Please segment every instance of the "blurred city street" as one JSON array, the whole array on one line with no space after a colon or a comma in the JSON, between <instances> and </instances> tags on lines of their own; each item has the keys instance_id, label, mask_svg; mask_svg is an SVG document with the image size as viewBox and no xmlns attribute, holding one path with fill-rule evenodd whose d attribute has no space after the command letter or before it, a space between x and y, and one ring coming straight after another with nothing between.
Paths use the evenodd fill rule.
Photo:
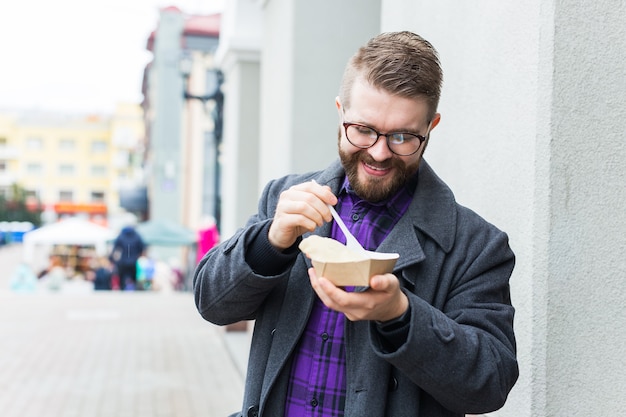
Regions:
<instances>
[{"instance_id":1,"label":"blurred city street","mask_svg":"<svg viewBox=\"0 0 626 417\"><path fill-rule=\"evenodd\" d=\"M243 377L249 343L249 332L226 331L203 320L195 308L192 294L188 292L123 292L115 291L93 292L87 283L59 293L41 292L20 294L12 292L9 285L13 272L21 260L21 244L0 247L0 414L4 417L111 417L138 416L145 417L226 416L240 408L243 389Z\"/></svg>"}]
</instances>

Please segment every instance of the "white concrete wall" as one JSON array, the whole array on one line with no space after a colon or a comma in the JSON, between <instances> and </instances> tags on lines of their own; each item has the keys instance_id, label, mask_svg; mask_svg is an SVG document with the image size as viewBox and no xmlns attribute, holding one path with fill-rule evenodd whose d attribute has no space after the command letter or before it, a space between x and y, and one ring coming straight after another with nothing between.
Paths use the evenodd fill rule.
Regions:
<instances>
[{"instance_id":1,"label":"white concrete wall","mask_svg":"<svg viewBox=\"0 0 626 417\"><path fill-rule=\"evenodd\" d=\"M262 57L261 106L261 168L259 178L259 188L263 187L268 180L292 172L300 173L323 168L336 158L338 116L334 103L345 64L357 47L379 32L380 23L380 0L324 0L313 2L295 2L291 0L269 0L264 5L264 36Z\"/></svg>"},{"instance_id":2,"label":"white concrete wall","mask_svg":"<svg viewBox=\"0 0 626 417\"><path fill-rule=\"evenodd\" d=\"M261 145L260 150L260 171L256 181L259 191L269 179L276 177L288 171L291 166L288 156L291 155L291 132L293 128L292 111L294 100L292 92L294 75L291 67L294 57L293 15L295 2L288 0L271 0L265 2L263 13L264 25L262 52L261 83L260 132Z\"/></svg>"},{"instance_id":3,"label":"white concrete wall","mask_svg":"<svg viewBox=\"0 0 626 417\"><path fill-rule=\"evenodd\" d=\"M623 347L626 341L624 299L626 215L626 189L624 180L626 152L623 140L625 129L626 66L625 5L608 2L523 2L491 0L466 3L447 1L434 2L383 1L382 30L412 30L431 40L440 53L444 71L444 88L441 104L442 122L433 133L426 157L463 202L509 233L518 261L512 280L512 297L517 310L516 322L521 376L505 407L493 416L557 416L622 415L625 403L626 382Z\"/></svg>"},{"instance_id":4,"label":"white concrete wall","mask_svg":"<svg viewBox=\"0 0 626 417\"><path fill-rule=\"evenodd\" d=\"M220 44L215 58L224 73L225 83L223 88L225 96L223 141L221 158L222 168L221 187L222 191L221 222L220 234L223 239L229 237L240 227L244 225L248 217L256 211L258 192L260 125L260 65L263 30L262 6L257 2L246 0L234 0L225 3L220 32Z\"/></svg>"},{"instance_id":5,"label":"white concrete wall","mask_svg":"<svg viewBox=\"0 0 626 417\"><path fill-rule=\"evenodd\" d=\"M181 146L182 152L181 175L184 179L181 183L181 188L183 204L181 212L181 224L192 230L199 230L202 225L205 194L206 188L214 192L213 175L208 182L204 172L206 165L213 166L213 161L205 157L214 153L209 149L205 149L205 138L206 132L212 132L214 128L213 118L210 116L216 103L212 102L204 103L199 100L186 100L183 104ZM201 96L206 90L206 69L213 66L212 57L199 51L193 51L191 74L186 88L189 93ZM197 190L204 190L198 193Z\"/></svg>"},{"instance_id":6,"label":"white concrete wall","mask_svg":"<svg viewBox=\"0 0 626 417\"><path fill-rule=\"evenodd\" d=\"M323 166L335 155L337 119L333 104L346 58L373 34L371 18L381 12L379 31L411 29L431 41L440 53L444 72L444 86L441 104L442 122L434 131L425 157L455 192L458 199L507 232L518 260L511 282L521 375L504 408L491 415L517 417L621 415L626 407L626 355L622 354L626 338L624 307L626 267L626 186L626 149L623 138L626 128L626 3L607 0L584 2L478 0L474 2L395 0L376 1L317 2L305 5L287 0L262 0L264 29L261 51L260 142L257 194L267 180L289 172L302 172Z\"/></svg>"},{"instance_id":7,"label":"white concrete wall","mask_svg":"<svg viewBox=\"0 0 626 417\"><path fill-rule=\"evenodd\" d=\"M409 29L430 40L439 52L444 74L444 83L440 105L441 123L433 132L425 157L438 173L451 187L460 203L466 205L508 233L518 259L512 280L512 299L517 311L515 322L520 366L520 378L505 407L501 414L518 417L530 415L533 323L533 227L535 210L546 208L534 206L535 169L538 107L537 98L539 23L539 3L494 0L474 2L411 2L413 10L407 13L393 1L384 2L382 31Z\"/></svg>"},{"instance_id":8,"label":"white concrete wall","mask_svg":"<svg viewBox=\"0 0 626 417\"><path fill-rule=\"evenodd\" d=\"M231 236L238 228L243 226L250 215L256 212L258 197L257 182L259 167L259 62L245 61L240 63L228 72L229 81L226 92L225 113L225 131L222 158L223 162L222 183L222 190L226 190L222 197L221 226L220 232L223 237Z\"/></svg>"},{"instance_id":9,"label":"white concrete wall","mask_svg":"<svg viewBox=\"0 0 626 417\"><path fill-rule=\"evenodd\" d=\"M554 23L554 42L551 137L550 204L549 284L547 294L546 415L590 416L624 415L626 407L626 313L624 307L626 296L626 148L624 141L626 125L626 2L605 1L587 2L579 0L566 3L555 2Z\"/></svg>"}]
</instances>

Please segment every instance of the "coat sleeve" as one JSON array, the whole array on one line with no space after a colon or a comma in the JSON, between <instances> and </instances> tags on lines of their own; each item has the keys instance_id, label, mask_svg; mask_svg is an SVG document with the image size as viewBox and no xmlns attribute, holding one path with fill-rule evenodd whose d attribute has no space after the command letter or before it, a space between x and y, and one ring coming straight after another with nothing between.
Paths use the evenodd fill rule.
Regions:
<instances>
[{"instance_id":1,"label":"coat sleeve","mask_svg":"<svg viewBox=\"0 0 626 417\"><path fill-rule=\"evenodd\" d=\"M461 413L485 413L501 408L518 377L515 339L513 331L514 309L510 302L509 281L514 265L514 255L509 246L506 234L474 215L460 213L459 220L464 225L457 233L454 246L449 253L434 248L435 243L426 239L424 243L427 259L417 268L402 273L418 273L417 289L406 291L410 302L411 314L408 333L405 343L392 352L386 351L384 342L372 324L370 334L375 351L446 408Z\"/></svg>"},{"instance_id":2,"label":"coat sleeve","mask_svg":"<svg viewBox=\"0 0 626 417\"><path fill-rule=\"evenodd\" d=\"M297 177L286 177L279 180L271 181L265 188L259 201L257 214L251 216L244 227L240 229L231 237L210 250L199 263L194 272L193 288L196 305L203 318L215 324L224 325L243 320L251 320L255 318L258 310L265 300L280 283L287 280L292 262L283 262L285 268L273 275L266 275L256 272L245 259L266 257L270 259L280 258L281 254L268 245L256 244L258 239L268 239L263 236L272 220L278 198L283 189L288 188ZM259 249L263 247L264 253L251 255L246 251Z\"/></svg>"}]
</instances>

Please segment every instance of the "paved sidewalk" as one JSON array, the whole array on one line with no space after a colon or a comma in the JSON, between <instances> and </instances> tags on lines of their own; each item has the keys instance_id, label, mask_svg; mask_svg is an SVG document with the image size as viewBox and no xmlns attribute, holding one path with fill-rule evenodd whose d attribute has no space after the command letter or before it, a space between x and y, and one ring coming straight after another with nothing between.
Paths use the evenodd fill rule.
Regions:
<instances>
[{"instance_id":1,"label":"paved sidewalk","mask_svg":"<svg viewBox=\"0 0 626 417\"><path fill-rule=\"evenodd\" d=\"M4 417L181 417L189 416L224 417L240 408L243 389L243 376L249 343L249 334L245 332L228 332L203 320L196 311L191 293L107 292L94 292L85 288L55 293L14 294L8 290L8 283L20 248L0 247L0 381L0 414Z\"/></svg>"}]
</instances>

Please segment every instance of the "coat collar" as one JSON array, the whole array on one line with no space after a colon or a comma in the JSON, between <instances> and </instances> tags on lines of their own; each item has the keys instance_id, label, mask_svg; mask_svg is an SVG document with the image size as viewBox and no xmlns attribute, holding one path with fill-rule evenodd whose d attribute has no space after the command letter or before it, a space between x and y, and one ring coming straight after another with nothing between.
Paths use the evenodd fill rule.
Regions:
<instances>
[{"instance_id":1,"label":"coat collar","mask_svg":"<svg viewBox=\"0 0 626 417\"><path fill-rule=\"evenodd\" d=\"M424 233L439 244L446 253L450 251L453 247L457 221L457 204L453 194L449 187L438 177L426 161L422 160L419 171L418 184L411 206L408 212L411 216L414 225Z\"/></svg>"}]
</instances>

